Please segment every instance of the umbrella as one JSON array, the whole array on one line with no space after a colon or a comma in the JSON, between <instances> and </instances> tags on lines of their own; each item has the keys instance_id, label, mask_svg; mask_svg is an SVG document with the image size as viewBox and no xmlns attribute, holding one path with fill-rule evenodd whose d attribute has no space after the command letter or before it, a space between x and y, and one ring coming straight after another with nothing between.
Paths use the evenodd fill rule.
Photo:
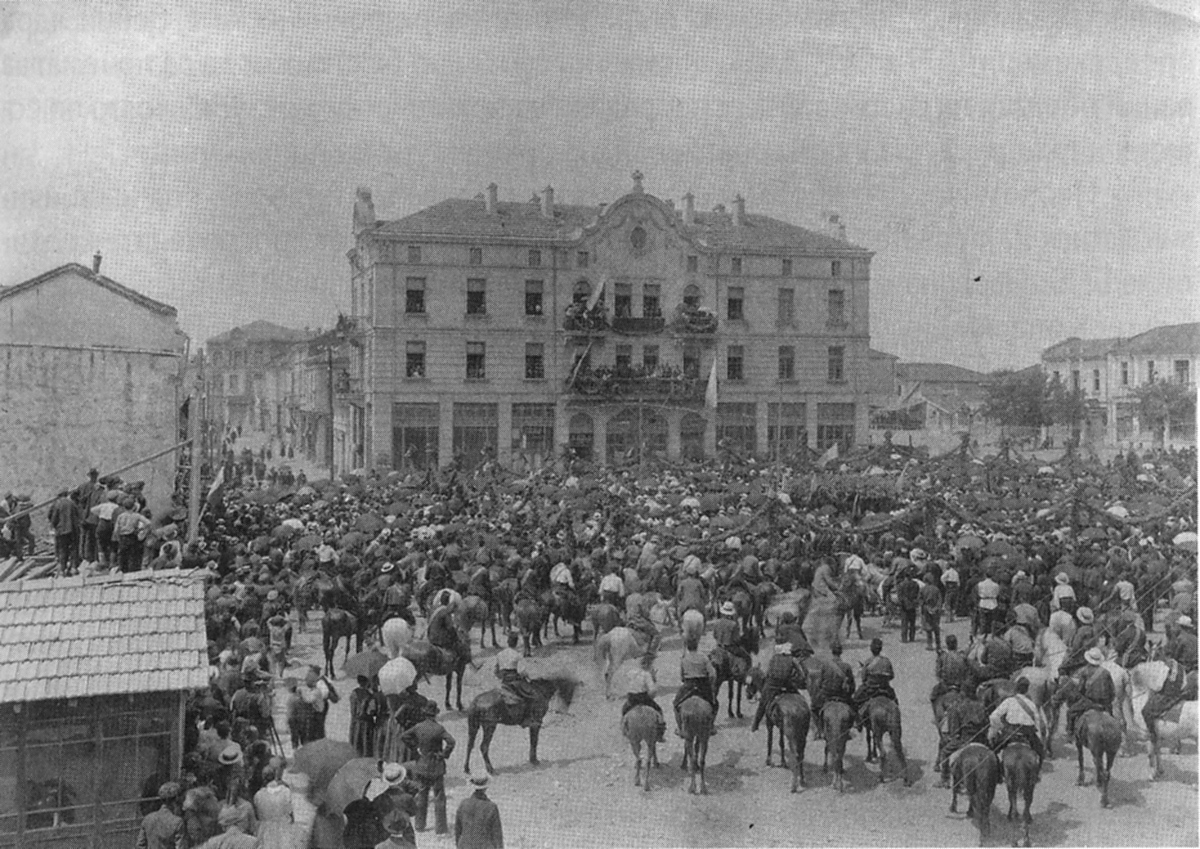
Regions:
<instances>
[{"instance_id":1,"label":"umbrella","mask_svg":"<svg viewBox=\"0 0 1200 849\"><path fill-rule=\"evenodd\" d=\"M1004 557L1019 556L1019 551L1010 543L1004 540L993 540L986 545L984 549L984 554L989 556Z\"/></svg>"},{"instance_id":2,"label":"umbrella","mask_svg":"<svg viewBox=\"0 0 1200 849\"><path fill-rule=\"evenodd\" d=\"M292 538L299 531L293 526L285 523L278 526L272 531L271 537L276 540L287 540Z\"/></svg>"},{"instance_id":3,"label":"umbrella","mask_svg":"<svg viewBox=\"0 0 1200 849\"><path fill-rule=\"evenodd\" d=\"M295 751L291 769L296 772L302 772L309 776L311 789L324 789L341 767L358 757L358 753L354 746L347 742L326 738L304 745Z\"/></svg>"},{"instance_id":4,"label":"umbrella","mask_svg":"<svg viewBox=\"0 0 1200 849\"><path fill-rule=\"evenodd\" d=\"M402 656L388 661L379 671L380 689L385 695L394 695L399 694L410 686L417 678L417 670L410 660Z\"/></svg>"},{"instance_id":5,"label":"umbrella","mask_svg":"<svg viewBox=\"0 0 1200 849\"><path fill-rule=\"evenodd\" d=\"M1197 533L1188 531L1177 534L1172 540L1175 545L1180 546L1189 543L1196 544L1198 539Z\"/></svg>"},{"instance_id":6,"label":"umbrella","mask_svg":"<svg viewBox=\"0 0 1200 849\"><path fill-rule=\"evenodd\" d=\"M281 526L289 527L297 531L303 531L305 527L304 523L301 519L292 517L294 518L289 518L282 521Z\"/></svg>"},{"instance_id":7,"label":"umbrella","mask_svg":"<svg viewBox=\"0 0 1200 849\"><path fill-rule=\"evenodd\" d=\"M256 504L263 504L275 501L275 496L267 490L260 489L250 492L244 496L244 500L249 503Z\"/></svg>"},{"instance_id":8,"label":"umbrella","mask_svg":"<svg viewBox=\"0 0 1200 849\"><path fill-rule=\"evenodd\" d=\"M348 549L365 542L372 538L359 531L351 531L343 536L340 540L339 545L340 549Z\"/></svg>"},{"instance_id":9,"label":"umbrella","mask_svg":"<svg viewBox=\"0 0 1200 849\"><path fill-rule=\"evenodd\" d=\"M369 679L374 677L388 661L389 657L375 646L350 657L343 666L342 670L343 674L350 678L356 678L361 675Z\"/></svg>"},{"instance_id":10,"label":"umbrella","mask_svg":"<svg viewBox=\"0 0 1200 849\"><path fill-rule=\"evenodd\" d=\"M363 797L367 784L379 775L378 761L372 758L356 758L343 764L329 780L323 795L326 809L335 814L341 814L349 804Z\"/></svg>"},{"instance_id":11,"label":"umbrella","mask_svg":"<svg viewBox=\"0 0 1200 849\"><path fill-rule=\"evenodd\" d=\"M298 539L293 546L294 550L299 551L306 551L313 550L322 543L322 539L319 535L309 534Z\"/></svg>"},{"instance_id":12,"label":"umbrella","mask_svg":"<svg viewBox=\"0 0 1200 849\"><path fill-rule=\"evenodd\" d=\"M1107 540L1108 536L1105 530L1097 527L1089 527L1080 533L1079 539L1085 541Z\"/></svg>"},{"instance_id":13,"label":"umbrella","mask_svg":"<svg viewBox=\"0 0 1200 849\"><path fill-rule=\"evenodd\" d=\"M959 539L956 546L961 549L975 549L982 548L984 544L983 540L979 537L971 535L967 535Z\"/></svg>"},{"instance_id":14,"label":"umbrella","mask_svg":"<svg viewBox=\"0 0 1200 849\"><path fill-rule=\"evenodd\" d=\"M265 644L259 637L249 637L241 641L240 646L243 651L247 654L256 654L265 651Z\"/></svg>"}]
</instances>

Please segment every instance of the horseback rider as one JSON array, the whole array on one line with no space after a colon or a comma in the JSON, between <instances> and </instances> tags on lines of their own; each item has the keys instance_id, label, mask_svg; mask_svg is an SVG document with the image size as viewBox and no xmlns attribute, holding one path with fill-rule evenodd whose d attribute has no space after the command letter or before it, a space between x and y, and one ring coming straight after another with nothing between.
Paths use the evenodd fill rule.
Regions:
<instances>
[{"instance_id":1,"label":"horseback rider","mask_svg":"<svg viewBox=\"0 0 1200 849\"><path fill-rule=\"evenodd\" d=\"M685 643L685 650L681 657L680 665L681 685L673 701L676 723L676 735L684 737L680 722L679 707L690 696L698 696L704 699L713 707L713 725L710 729L710 736L716 733L715 720L719 705L713 686L716 676L715 670L709 659L698 651L699 638L695 636L689 636Z\"/></svg>"},{"instance_id":2,"label":"horseback rider","mask_svg":"<svg viewBox=\"0 0 1200 849\"><path fill-rule=\"evenodd\" d=\"M469 578L467 588L467 594L476 596L490 603L491 599L491 578L488 563L484 549L480 549L480 553L476 556L476 567Z\"/></svg>"},{"instance_id":3,"label":"horseback rider","mask_svg":"<svg viewBox=\"0 0 1200 849\"><path fill-rule=\"evenodd\" d=\"M657 681L653 666L656 655L648 651L641 657L639 669L628 673L626 688L627 697L621 712L622 718L633 708L640 705L651 707L658 713L658 742L663 742L665 731L665 720L662 709L655 699Z\"/></svg>"},{"instance_id":4,"label":"horseback rider","mask_svg":"<svg viewBox=\"0 0 1200 849\"><path fill-rule=\"evenodd\" d=\"M676 614L677 618L681 618L683 613L689 610L696 610L703 613L707 606L708 592L700 578L700 559L694 555L690 555L685 559L684 576L678 583L675 600Z\"/></svg>"},{"instance_id":5,"label":"horseback rider","mask_svg":"<svg viewBox=\"0 0 1200 849\"><path fill-rule=\"evenodd\" d=\"M1196 699L1196 635L1192 621L1189 616L1181 616L1174 625L1176 631L1168 640L1164 654L1169 670L1161 687L1157 692L1152 692L1143 708L1142 713L1147 729L1154 733L1157 720L1182 701ZM1190 670L1184 663L1190 658L1191 666ZM1188 651L1190 637L1190 656Z\"/></svg>"},{"instance_id":6,"label":"horseback rider","mask_svg":"<svg viewBox=\"0 0 1200 849\"><path fill-rule=\"evenodd\" d=\"M1034 655L1034 639L1036 632L1032 633L1028 625L1017 618L1016 607L1010 615L1013 620L1003 635L1002 639L1009 647L1011 658L1011 672L1033 665Z\"/></svg>"},{"instance_id":7,"label":"horseback rider","mask_svg":"<svg viewBox=\"0 0 1200 849\"><path fill-rule=\"evenodd\" d=\"M1074 736L1077 719L1088 710L1100 710L1111 715L1115 693L1115 689L1111 674L1100 665L1104 659L1103 651L1099 647L1095 646L1086 651L1084 658L1086 665L1071 677L1079 684L1079 695L1068 706L1066 730L1069 738Z\"/></svg>"},{"instance_id":8,"label":"horseback rider","mask_svg":"<svg viewBox=\"0 0 1200 849\"><path fill-rule=\"evenodd\" d=\"M1098 636L1094 623L1094 615L1091 608L1084 606L1078 608L1075 615L1079 624L1071 641L1067 655L1060 667L1060 676L1070 675L1085 665L1085 655L1088 650L1096 646Z\"/></svg>"},{"instance_id":9,"label":"horseback rider","mask_svg":"<svg viewBox=\"0 0 1200 849\"><path fill-rule=\"evenodd\" d=\"M1190 616L1182 615L1175 622L1176 633L1168 640L1165 649L1165 655L1179 663L1186 671L1193 674L1197 672L1197 655L1198 643L1196 627Z\"/></svg>"},{"instance_id":10,"label":"horseback rider","mask_svg":"<svg viewBox=\"0 0 1200 849\"><path fill-rule=\"evenodd\" d=\"M1025 741L1038 756L1040 772L1045 753L1042 740L1046 732L1046 723L1042 712L1028 695L1030 683L1027 678L1021 677L1016 683L1016 692L998 705L989 717L989 742L997 757L1005 746L1018 740Z\"/></svg>"},{"instance_id":11,"label":"horseback rider","mask_svg":"<svg viewBox=\"0 0 1200 849\"><path fill-rule=\"evenodd\" d=\"M984 647L980 655L979 667L976 671L980 680L988 680L994 678L1008 678L1015 669L1014 655L1010 643L1003 638L1004 627L1002 622L995 622L990 635L985 637Z\"/></svg>"},{"instance_id":12,"label":"horseback rider","mask_svg":"<svg viewBox=\"0 0 1200 849\"><path fill-rule=\"evenodd\" d=\"M815 653L808 641L798 620L797 614L789 610L781 615L776 627L776 635L785 635L791 646L791 655L799 661L804 661Z\"/></svg>"},{"instance_id":13,"label":"horseback rider","mask_svg":"<svg viewBox=\"0 0 1200 849\"><path fill-rule=\"evenodd\" d=\"M414 629L416 625L416 616L410 608L410 596L407 584L396 577L396 569L395 564L388 562L383 564L381 581L386 580L386 586L383 591L382 602L382 622L390 618L400 618L406 621Z\"/></svg>"},{"instance_id":14,"label":"horseback rider","mask_svg":"<svg viewBox=\"0 0 1200 849\"><path fill-rule=\"evenodd\" d=\"M831 701L840 701L851 706L855 686L853 668L842 659L842 645L835 641L831 647L832 659L823 660L820 676L815 689L810 689L812 716L816 719L814 739L824 739L824 725L819 719L826 704Z\"/></svg>"},{"instance_id":15,"label":"horseback rider","mask_svg":"<svg viewBox=\"0 0 1200 849\"><path fill-rule=\"evenodd\" d=\"M797 693L802 689L806 689L807 684L803 668L791 655L791 645L785 635L776 633L775 653L769 662L759 703L751 728L751 733L756 732L762 720L767 714L777 696L786 693Z\"/></svg>"},{"instance_id":16,"label":"horseback rider","mask_svg":"<svg viewBox=\"0 0 1200 849\"><path fill-rule=\"evenodd\" d=\"M898 704L898 699L890 683L894 676L894 671L890 659L881 654L883 645L882 640L877 637L872 639L870 646L872 657L862 665L862 683L852 696L852 702L856 712L856 724L859 730L863 730L865 719L862 708L872 697L881 696L887 698Z\"/></svg>"},{"instance_id":17,"label":"horseback rider","mask_svg":"<svg viewBox=\"0 0 1200 849\"><path fill-rule=\"evenodd\" d=\"M725 591L730 594L734 591L740 589L749 592L762 580L758 558L753 555L746 555L734 567L728 579L725 583Z\"/></svg>"},{"instance_id":18,"label":"horseback rider","mask_svg":"<svg viewBox=\"0 0 1200 849\"><path fill-rule=\"evenodd\" d=\"M608 565L607 572L600 581L599 588L599 596L601 602L610 604L619 608L625 593L625 587L620 572L620 564L615 562Z\"/></svg>"},{"instance_id":19,"label":"horseback rider","mask_svg":"<svg viewBox=\"0 0 1200 849\"><path fill-rule=\"evenodd\" d=\"M625 626L645 638L648 653L656 653L661 638L657 628L647 614L648 599L629 612Z\"/></svg>"},{"instance_id":20,"label":"horseback rider","mask_svg":"<svg viewBox=\"0 0 1200 849\"><path fill-rule=\"evenodd\" d=\"M537 694L530 683L528 677L520 672L519 667L523 655L517 648L520 636L517 631L509 631L507 638L507 646L497 654L494 669L495 674L501 682L501 691L506 703L520 705L524 716L528 711L528 707L537 699Z\"/></svg>"},{"instance_id":21,"label":"horseback rider","mask_svg":"<svg viewBox=\"0 0 1200 849\"><path fill-rule=\"evenodd\" d=\"M957 635L949 634L945 640L945 650L938 653L935 665L936 682L930 693L930 701L933 705L945 693L956 690L967 696L973 695L974 673L964 652L958 649Z\"/></svg>"},{"instance_id":22,"label":"horseback rider","mask_svg":"<svg viewBox=\"0 0 1200 849\"><path fill-rule=\"evenodd\" d=\"M1116 583L1115 590L1119 607L1117 613L1110 620L1105 630L1111 635L1111 647L1124 668L1131 668L1147 658L1145 627L1141 616L1135 606L1134 585L1125 579Z\"/></svg>"},{"instance_id":23,"label":"horseback rider","mask_svg":"<svg viewBox=\"0 0 1200 849\"><path fill-rule=\"evenodd\" d=\"M737 611L732 601L724 601L719 609L719 618L712 624L712 633L717 646L722 649L746 660L750 660L749 654L741 645L741 629L737 620Z\"/></svg>"},{"instance_id":24,"label":"horseback rider","mask_svg":"<svg viewBox=\"0 0 1200 849\"><path fill-rule=\"evenodd\" d=\"M431 644L451 652L455 657L464 658L466 662L470 662L470 646L462 640L453 616L456 607L450 590L442 590L438 597L438 607L430 617L427 628L427 638Z\"/></svg>"}]
</instances>

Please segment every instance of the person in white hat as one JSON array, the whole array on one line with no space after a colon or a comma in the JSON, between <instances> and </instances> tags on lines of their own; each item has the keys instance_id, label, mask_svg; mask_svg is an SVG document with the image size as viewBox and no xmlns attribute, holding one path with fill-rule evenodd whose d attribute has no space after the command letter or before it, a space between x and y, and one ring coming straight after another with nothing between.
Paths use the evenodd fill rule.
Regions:
<instances>
[{"instance_id":1,"label":"person in white hat","mask_svg":"<svg viewBox=\"0 0 1200 849\"><path fill-rule=\"evenodd\" d=\"M1055 575L1055 585L1053 589L1050 604L1051 611L1056 611L1064 608L1064 601L1069 599L1071 604L1076 604L1076 595L1074 590L1071 585L1069 577L1065 572L1060 572Z\"/></svg>"},{"instance_id":2,"label":"person in white hat","mask_svg":"<svg viewBox=\"0 0 1200 849\"><path fill-rule=\"evenodd\" d=\"M1097 646L1093 646L1084 653L1085 666L1080 669L1072 676L1078 694L1072 701L1068 696L1067 733L1069 738L1073 737L1076 720L1089 710L1100 710L1111 715L1113 701L1115 697L1115 688L1110 673L1101 665L1104 661L1104 652Z\"/></svg>"},{"instance_id":3,"label":"person in white hat","mask_svg":"<svg viewBox=\"0 0 1200 849\"><path fill-rule=\"evenodd\" d=\"M708 601L708 592L699 577L700 559L690 554L684 563L684 577L678 581L675 599L675 610L677 619L681 618L684 613L689 610L696 610L702 613L707 609Z\"/></svg>"},{"instance_id":4,"label":"person in white hat","mask_svg":"<svg viewBox=\"0 0 1200 849\"><path fill-rule=\"evenodd\" d=\"M752 733L757 731L761 722L768 712L777 696L787 693L798 693L800 689L807 686L803 670L791 655L791 646L786 634L777 632L776 637L775 653L768 664L759 703L751 728Z\"/></svg>"},{"instance_id":5,"label":"person in white hat","mask_svg":"<svg viewBox=\"0 0 1200 849\"><path fill-rule=\"evenodd\" d=\"M486 792L489 785L489 779L487 774L470 778L472 794L460 803L455 816L454 836L456 849L503 849L504 844L502 824L498 805L487 797Z\"/></svg>"}]
</instances>

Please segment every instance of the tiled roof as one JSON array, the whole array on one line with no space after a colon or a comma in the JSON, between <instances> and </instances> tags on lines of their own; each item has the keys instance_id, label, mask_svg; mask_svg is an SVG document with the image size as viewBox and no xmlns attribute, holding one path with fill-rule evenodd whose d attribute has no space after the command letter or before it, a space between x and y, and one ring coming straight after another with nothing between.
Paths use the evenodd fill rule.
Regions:
<instances>
[{"instance_id":1,"label":"tiled roof","mask_svg":"<svg viewBox=\"0 0 1200 849\"><path fill-rule=\"evenodd\" d=\"M0 584L0 704L67 698L202 688L208 681L202 581L180 569L119 575L25 580Z\"/></svg>"},{"instance_id":2,"label":"tiled roof","mask_svg":"<svg viewBox=\"0 0 1200 849\"><path fill-rule=\"evenodd\" d=\"M868 357L876 359L883 359L898 360L899 356L868 347Z\"/></svg>"},{"instance_id":3,"label":"tiled roof","mask_svg":"<svg viewBox=\"0 0 1200 849\"><path fill-rule=\"evenodd\" d=\"M78 263L68 263L23 282L6 288L0 288L0 300L4 299L33 288L46 281L70 271L153 312L173 317L177 316L177 311L174 307L150 298Z\"/></svg>"},{"instance_id":4,"label":"tiled roof","mask_svg":"<svg viewBox=\"0 0 1200 849\"><path fill-rule=\"evenodd\" d=\"M907 382L917 381L927 383L985 383L990 381L989 376L983 373L945 363L897 363L896 367L897 377L901 380Z\"/></svg>"},{"instance_id":5,"label":"tiled roof","mask_svg":"<svg viewBox=\"0 0 1200 849\"><path fill-rule=\"evenodd\" d=\"M578 229L595 224L601 214L601 207L594 205L587 206L556 204L553 218L543 217L540 203L498 202L494 213L487 212L483 199L447 199L400 219L378 222L373 233L417 237L424 236L493 237L522 239L572 239ZM765 215L747 214L743 224L734 226L731 214L716 212L707 213L696 211L693 225L682 225L681 213L675 213L679 228L709 247L720 250L784 248L809 252L847 253L864 252L864 248Z\"/></svg>"},{"instance_id":6,"label":"tiled roof","mask_svg":"<svg viewBox=\"0 0 1200 849\"><path fill-rule=\"evenodd\" d=\"M1095 359L1104 358L1120 342L1119 338L1082 339L1077 337L1071 337L1044 350L1042 359L1051 360Z\"/></svg>"},{"instance_id":7,"label":"tiled roof","mask_svg":"<svg viewBox=\"0 0 1200 849\"><path fill-rule=\"evenodd\" d=\"M1180 354L1185 353L1200 354L1200 322L1174 325L1160 326L1128 339L1125 345L1120 346L1121 351L1133 354Z\"/></svg>"},{"instance_id":8,"label":"tiled roof","mask_svg":"<svg viewBox=\"0 0 1200 849\"><path fill-rule=\"evenodd\" d=\"M261 342L293 342L307 339L315 335L311 331L288 328L265 320L257 320L246 325L237 327L209 339L207 345L218 345L228 343L232 341Z\"/></svg>"}]
</instances>

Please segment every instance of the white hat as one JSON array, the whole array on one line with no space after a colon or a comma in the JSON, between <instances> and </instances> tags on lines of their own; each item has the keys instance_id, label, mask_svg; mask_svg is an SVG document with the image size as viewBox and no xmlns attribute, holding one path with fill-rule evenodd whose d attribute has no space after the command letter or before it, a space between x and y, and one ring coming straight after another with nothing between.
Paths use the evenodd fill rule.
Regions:
<instances>
[{"instance_id":1,"label":"white hat","mask_svg":"<svg viewBox=\"0 0 1200 849\"><path fill-rule=\"evenodd\" d=\"M920 548L913 548L910 553L910 559L914 561L922 561L927 560L929 556L927 552Z\"/></svg>"},{"instance_id":2,"label":"white hat","mask_svg":"<svg viewBox=\"0 0 1200 849\"><path fill-rule=\"evenodd\" d=\"M732 601L725 601L721 606L719 610L720 615L732 616L736 616L737 612L735 607Z\"/></svg>"},{"instance_id":3,"label":"white hat","mask_svg":"<svg viewBox=\"0 0 1200 849\"><path fill-rule=\"evenodd\" d=\"M1186 615L1180 615L1176 621L1176 625L1183 627L1193 627L1194 624L1192 619Z\"/></svg>"},{"instance_id":4,"label":"white hat","mask_svg":"<svg viewBox=\"0 0 1200 849\"><path fill-rule=\"evenodd\" d=\"M1085 652L1084 659L1089 665L1100 665L1104 659L1103 653L1099 647L1092 647Z\"/></svg>"},{"instance_id":5,"label":"white hat","mask_svg":"<svg viewBox=\"0 0 1200 849\"><path fill-rule=\"evenodd\" d=\"M1084 606L1079 608L1076 614L1078 619L1085 624L1092 624L1094 621L1094 615L1092 610L1088 607Z\"/></svg>"}]
</instances>

